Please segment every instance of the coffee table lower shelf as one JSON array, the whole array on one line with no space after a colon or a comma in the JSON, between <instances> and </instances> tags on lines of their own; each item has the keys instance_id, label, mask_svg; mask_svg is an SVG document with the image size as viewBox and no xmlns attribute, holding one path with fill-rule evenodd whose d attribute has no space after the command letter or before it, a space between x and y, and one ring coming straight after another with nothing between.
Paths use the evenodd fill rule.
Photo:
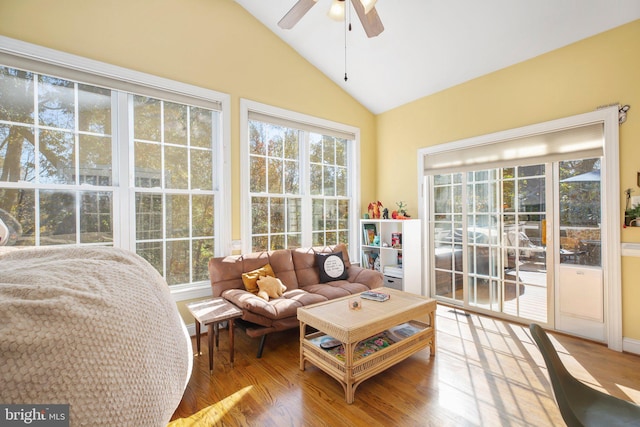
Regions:
<instances>
[{"instance_id":1,"label":"coffee table lower shelf","mask_svg":"<svg viewBox=\"0 0 640 427\"><path fill-rule=\"evenodd\" d=\"M338 381L344 389L346 403L353 403L356 388L365 380L379 373L425 348L430 346L430 356L434 357L436 348L435 327L435 317L436 301L385 288L385 291L391 294L393 303L372 303L364 306L361 314L344 311L348 301L338 300L298 309L298 318L300 322L300 369L304 371L307 360ZM366 355L361 357L357 353L359 343L406 323L410 324L413 328L414 333ZM320 347L318 338L327 335L340 341L344 349L339 359L334 353ZM307 334L307 326L314 328L314 332Z\"/></svg>"},{"instance_id":2,"label":"coffee table lower shelf","mask_svg":"<svg viewBox=\"0 0 640 427\"><path fill-rule=\"evenodd\" d=\"M305 361L308 361L336 379L344 388L346 403L353 403L356 388L365 380L381 372L425 348L431 345L431 355L434 355L435 347L433 339L434 333L433 328L428 325L423 324L424 329L417 333L372 354L358 359L349 366L346 362L339 359L334 355L311 342L310 339L325 335L322 331L306 335L301 344L301 370L305 370ZM346 355L349 351L353 355L358 343L347 344L343 343Z\"/></svg>"}]
</instances>

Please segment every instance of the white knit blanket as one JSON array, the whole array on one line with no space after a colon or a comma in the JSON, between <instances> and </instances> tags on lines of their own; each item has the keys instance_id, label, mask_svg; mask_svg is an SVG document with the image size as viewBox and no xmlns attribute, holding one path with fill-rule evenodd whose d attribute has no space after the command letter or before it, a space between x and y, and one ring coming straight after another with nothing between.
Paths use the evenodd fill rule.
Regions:
<instances>
[{"instance_id":1,"label":"white knit blanket","mask_svg":"<svg viewBox=\"0 0 640 427\"><path fill-rule=\"evenodd\" d=\"M165 426L179 403L190 374L192 353L186 330L164 280L150 264L131 252L114 248L93 247L89 248L32 248L0 252L0 404L70 404L70 421L72 426Z\"/></svg>"}]
</instances>

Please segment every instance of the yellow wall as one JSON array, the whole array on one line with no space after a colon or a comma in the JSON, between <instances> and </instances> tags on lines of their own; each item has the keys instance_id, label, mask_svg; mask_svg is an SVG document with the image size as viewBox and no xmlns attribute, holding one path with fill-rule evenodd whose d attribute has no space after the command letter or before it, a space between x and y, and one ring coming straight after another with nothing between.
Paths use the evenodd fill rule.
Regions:
<instances>
[{"instance_id":1,"label":"yellow wall","mask_svg":"<svg viewBox=\"0 0 640 427\"><path fill-rule=\"evenodd\" d=\"M0 35L230 94L232 101L232 238L240 239L239 162L239 98L244 98L355 126L361 129L362 179L361 201L364 209L369 201L380 200L392 210L399 199L407 202L410 215L417 216L417 149L428 146L595 110L597 106L618 102L631 105L628 121L620 129L621 157L620 166L621 188L634 187L640 164L640 20L613 30L405 105L376 117L318 71L232 0L111 0L107 1L67 0L62 3L45 0L0 0ZM640 259L626 257L623 261L623 335L640 340L640 312L634 310L640 297L635 285L640 273ZM622 230L622 241L640 242L640 228Z\"/></svg>"},{"instance_id":2,"label":"yellow wall","mask_svg":"<svg viewBox=\"0 0 640 427\"><path fill-rule=\"evenodd\" d=\"M361 131L361 164L376 164L375 116L309 63L232 0L67 0L60 2L45 0L0 0L0 34L9 37L112 64L222 92L231 95L232 147L232 238L240 240L240 184L239 99L243 98L358 127ZM375 195L375 168L362 168L362 200L372 200Z\"/></svg>"},{"instance_id":3,"label":"yellow wall","mask_svg":"<svg viewBox=\"0 0 640 427\"><path fill-rule=\"evenodd\" d=\"M364 165L376 164L375 116L336 85L232 0L67 0L60 2L45 0L0 0L0 34L12 38L139 71L214 90L231 95L231 123L232 239L240 239L240 181L239 102L243 98L358 127L361 132L361 160ZM370 167L361 169L362 201L373 200L375 195L375 169ZM182 301L177 306L187 325L194 322Z\"/></svg>"},{"instance_id":4,"label":"yellow wall","mask_svg":"<svg viewBox=\"0 0 640 427\"><path fill-rule=\"evenodd\" d=\"M417 163L417 150L429 146L592 111L599 106L618 102L631 105L627 121L620 128L620 181L622 189L632 187L639 196L640 190L636 185L636 174L640 168L640 20L604 33L407 104L378 116L378 171L377 197L389 207L399 200L407 200L410 214L418 212ZM638 282L640 275L640 259L624 257L623 262L623 336L640 340L640 320ZM640 242L640 228L622 229L622 240L628 242ZM624 197L620 194L621 209L624 209Z\"/></svg>"},{"instance_id":5,"label":"yellow wall","mask_svg":"<svg viewBox=\"0 0 640 427\"><path fill-rule=\"evenodd\" d=\"M640 259L637 257L622 257L622 284L623 282L622 297L623 327L623 337L628 338L639 339L640 331L640 317L638 314L638 308L640 300L640 286L638 286L640 275Z\"/></svg>"}]
</instances>

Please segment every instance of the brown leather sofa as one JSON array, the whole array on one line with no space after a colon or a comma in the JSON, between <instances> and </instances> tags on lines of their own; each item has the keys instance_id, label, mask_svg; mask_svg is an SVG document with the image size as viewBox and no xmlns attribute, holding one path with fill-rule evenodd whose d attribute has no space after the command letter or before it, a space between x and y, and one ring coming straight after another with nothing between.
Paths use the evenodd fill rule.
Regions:
<instances>
[{"instance_id":1,"label":"brown leather sofa","mask_svg":"<svg viewBox=\"0 0 640 427\"><path fill-rule=\"evenodd\" d=\"M279 250L231 256L211 258L208 264L213 296L225 298L243 310L243 315L239 323L250 337L261 337L257 358L261 357L267 334L298 327L297 311L299 307L359 293L366 290L383 286L383 276L380 272L350 264L348 253L345 245L341 244L336 246ZM246 290L242 278L242 274L263 267L268 262L271 266L274 273L287 288L282 297L265 300ZM321 283L315 253L327 253L341 251L348 274L347 279Z\"/></svg>"}]
</instances>

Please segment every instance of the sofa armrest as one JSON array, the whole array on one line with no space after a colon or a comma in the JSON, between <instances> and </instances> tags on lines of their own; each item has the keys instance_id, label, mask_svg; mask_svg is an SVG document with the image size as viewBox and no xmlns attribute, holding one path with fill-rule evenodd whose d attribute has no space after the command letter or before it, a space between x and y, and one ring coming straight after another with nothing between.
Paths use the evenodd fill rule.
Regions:
<instances>
[{"instance_id":1,"label":"sofa armrest","mask_svg":"<svg viewBox=\"0 0 640 427\"><path fill-rule=\"evenodd\" d=\"M347 281L354 283L361 283L367 286L371 289L382 287L384 283L383 274L378 271L370 269L366 269L359 266L351 265L348 270L349 275Z\"/></svg>"}]
</instances>

